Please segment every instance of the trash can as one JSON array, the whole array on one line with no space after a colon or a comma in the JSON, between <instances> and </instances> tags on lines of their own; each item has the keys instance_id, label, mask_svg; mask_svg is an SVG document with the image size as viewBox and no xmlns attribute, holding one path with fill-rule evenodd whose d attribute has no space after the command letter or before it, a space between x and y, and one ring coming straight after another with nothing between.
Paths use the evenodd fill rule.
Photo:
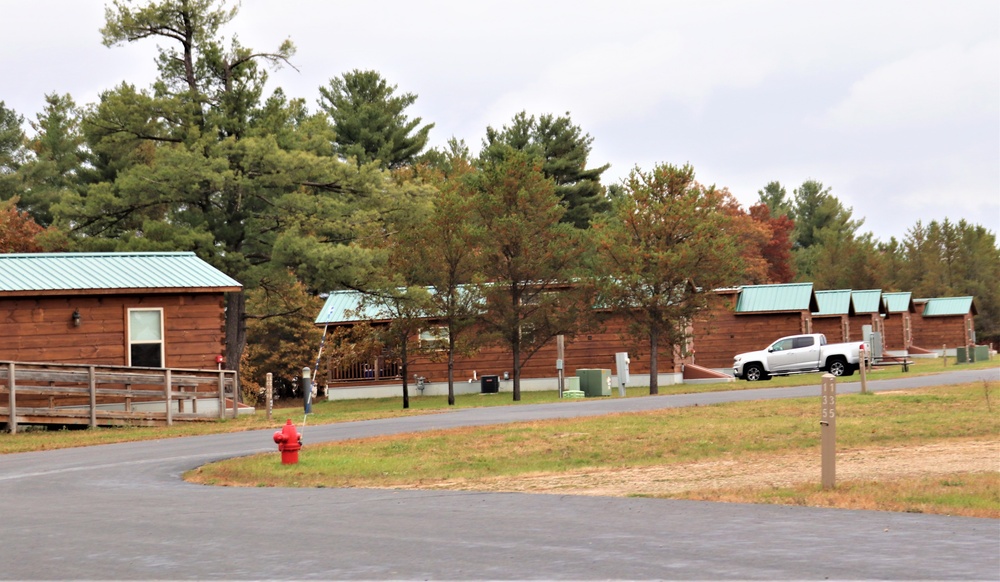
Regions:
<instances>
[{"instance_id":1,"label":"trash can","mask_svg":"<svg viewBox=\"0 0 1000 582\"><path fill-rule=\"evenodd\" d=\"M483 375L481 378L481 393L499 393L499 375Z\"/></svg>"}]
</instances>

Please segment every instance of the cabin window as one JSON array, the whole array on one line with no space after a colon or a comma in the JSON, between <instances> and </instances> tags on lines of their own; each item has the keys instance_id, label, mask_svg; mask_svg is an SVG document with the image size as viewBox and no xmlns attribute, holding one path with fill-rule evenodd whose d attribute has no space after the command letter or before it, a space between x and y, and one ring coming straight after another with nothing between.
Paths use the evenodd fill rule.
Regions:
<instances>
[{"instance_id":1,"label":"cabin window","mask_svg":"<svg viewBox=\"0 0 1000 582\"><path fill-rule=\"evenodd\" d=\"M421 331L419 335L419 339L420 347L425 349L444 350L448 348L448 328L443 326L425 329Z\"/></svg>"},{"instance_id":2,"label":"cabin window","mask_svg":"<svg viewBox=\"0 0 1000 582\"><path fill-rule=\"evenodd\" d=\"M163 367L163 353L164 349L163 334L163 314L162 309L128 309L128 316L129 366L148 367Z\"/></svg>"}]
</instances>

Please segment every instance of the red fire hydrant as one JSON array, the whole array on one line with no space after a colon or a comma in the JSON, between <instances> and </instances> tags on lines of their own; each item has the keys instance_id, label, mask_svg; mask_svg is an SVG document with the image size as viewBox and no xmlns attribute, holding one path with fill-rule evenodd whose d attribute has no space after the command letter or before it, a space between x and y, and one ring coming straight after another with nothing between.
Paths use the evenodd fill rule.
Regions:
<instances>
[{"instance_id":1,"label":"red fire hydrant","mask_svg":"<svg viewBox=\"0 0 1000 582\"><path fill-rule=\"evenodd\" d=\"M298 453L302 445L302 435L298 433L295 426L289 418L281 431L275 432L273 438L282 454L282 464L296 464L298 461Z\"/></svg>"}]
</instances>

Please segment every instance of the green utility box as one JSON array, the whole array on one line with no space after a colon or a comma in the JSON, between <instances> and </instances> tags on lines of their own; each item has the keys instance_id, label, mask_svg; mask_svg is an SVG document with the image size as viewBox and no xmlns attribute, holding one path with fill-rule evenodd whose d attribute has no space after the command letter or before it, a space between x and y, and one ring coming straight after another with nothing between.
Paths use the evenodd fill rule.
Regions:
<instances>
[{"instance_id":1,"label":"green utility box","mask_svg":"<svg viewBox=\"0 0 1000 582\"><path fill-rule=\"evenodd\" d=\"M967 347L963 346L956 348L956 363L971 363L981 361L989 360L989 346L984 345L982 346L973 346L972 349L967 349Z\"/></svg>"},{"instance_id":2,"label":"green utility box","mask_svg":"<svg viewBox=\"0 0 1000 582\"><path fill-rule=\"evenodd\" d=\"M576 375L579 381L580 390L584 392L587 397L610 396L611 392L610 382L611 374L611 369L576 369Z\"/></svg>"},{"instance_id":3,"label":"green utility box","mask_svg":"<svg viewBox=\"0 0 1000 582\"><path fill-rule=\"evenodd\" d=\"M580 390L580 379L575 376L571 377L564 377L564 383L563 398L581 398L585 397L584 392Z\"/></svg>"}]
</instances>

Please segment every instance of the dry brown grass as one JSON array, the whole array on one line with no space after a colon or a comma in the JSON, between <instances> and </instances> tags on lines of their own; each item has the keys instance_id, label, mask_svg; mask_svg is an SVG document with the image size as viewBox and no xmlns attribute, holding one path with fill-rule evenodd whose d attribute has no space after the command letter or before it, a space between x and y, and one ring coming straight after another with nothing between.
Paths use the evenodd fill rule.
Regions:
<instances>
[{"instance_id":1,"label":"dry brown grass","mask_svg":"<svg viewBox=\"0 0 1000 582\"><path fill-rule=\"evenodd\" d=\"M955 515L1000 518L1000 444L996 440L955 439L922 445L860 448L837 452L837 487L824 491L819 487L821 470L819 450L732 456L703 461L641 467L584 469L558 473L538 473L477 479L458 479L401 487L406 488L491 491L604 496L637 496L748 503L772 503L857 509L918 512L937 512L931 500L973 488L995 499L994 506L953 508L949 512Z\"/></svg>"}]
</instances>

